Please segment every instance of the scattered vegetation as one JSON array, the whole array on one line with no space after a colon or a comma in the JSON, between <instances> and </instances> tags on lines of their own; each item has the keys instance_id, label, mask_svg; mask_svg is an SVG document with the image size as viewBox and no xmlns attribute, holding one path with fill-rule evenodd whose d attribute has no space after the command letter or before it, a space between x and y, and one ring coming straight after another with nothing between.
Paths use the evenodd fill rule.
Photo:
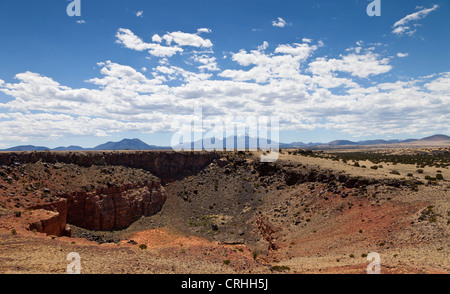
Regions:
<instances>
[{"instance_id":1,"label":"scattered vegetation","mask_svg":"<svg viewBox=\"0 0 450 294\"><path fill-rule=\"evenodd\" d=\"M252 256L255 261L256 259L262 252L259 250L256 249L252 251Z\"/></svg>"},{"instance_id":2,"label":"scattered vegetation","mask_svg":"<svg viewBox=\"0 0 450 294\"><path fill-rule=\"evenodd\" d=\"M437 215L434 210L434 206L428 206L426 209L421 212L421 216L419 217L419 221L427 220L432 223L436 222L437 220Z\"/></svg>"},{"instance_id":3,"label":"scattered vegetation","mask_svg":"<svg viewBox=\"0 0 450 294\"><path fill-rule=\"evenodd\" d=\"M288 271L291 269L287 266L283 266L285 265L280 266L278 265L274 265L276 266L272 266L271 269L272 271L276 271L280 272L284 271Z\"/></svg>"},{"instance_id":4,"label":"scattered vegetation","mask_svg":"<svg viewBox=\"0 0 450 294\"><path fill-rule=\"evenodd\" d=\"M430 153L428 152L422 152L415 154L388 154L384 152L379 152L375 151L369 152L343 152L335 153L311 152L302 151L297 153L293 150L292 154L300 154L306 156L326 158L336 161L340 160L343 162L352 161L359 164L360 161L370 161L374 164L373 169L383 168L382 163L392 163L393 165L400 164L411 164L421 168L422 170L425 166L434 167L438 167L445 168L450 166L450 148L445 148L445 149Z\"/></svg>"}]
</instances>

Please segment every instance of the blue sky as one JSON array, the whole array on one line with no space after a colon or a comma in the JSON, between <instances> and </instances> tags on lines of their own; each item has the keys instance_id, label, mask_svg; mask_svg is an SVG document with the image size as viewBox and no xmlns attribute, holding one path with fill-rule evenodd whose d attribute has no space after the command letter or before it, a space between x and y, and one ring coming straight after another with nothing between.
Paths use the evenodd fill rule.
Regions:
<instances>
[{"instance_id":1,"label":"blue sky","mask_svg":"<svg viewBox=\"0 0 450 294\"><path fill-rule=\"evenodd\" d=\"M280 116L280 141L326 142L336 139L363 140L377 138L416 138L437 133L449 134L450 116L450 37L450 5L447 1L381 0L381 16L368 17L366 9L371 0L320 1L95 1L81 0L81 16L68 17L65 10L71 1L3 0L0 6L0 148L26 144L54 147L73 144L89 147L108 141L137 137L150 144L168 145L176 126L192 120L195 107L201 107L205 116L220 120L227 116Z\"/></svg>"}]
</instances>

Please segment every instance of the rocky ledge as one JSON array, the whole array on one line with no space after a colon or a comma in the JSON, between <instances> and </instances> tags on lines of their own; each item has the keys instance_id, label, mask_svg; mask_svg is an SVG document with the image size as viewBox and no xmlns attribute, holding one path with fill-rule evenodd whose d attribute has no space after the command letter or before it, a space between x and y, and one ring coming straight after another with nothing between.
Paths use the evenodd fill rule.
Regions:
<instances>
[{"instance_id":1,"label":"rocky ledge","mask_svg":"<svg viewBox=\"0 0 450 294\"><path fill-rule=\"evenodd\" d=\"M91 192L76 192L62 196L66 198L68 207L67 222L83 228L94 230L108 230L125 228L142 216L149 216L158 212L162 207L166 200L166 194L164 189L159 182L148 182L141 184L129 184L122 186L114 186L97 189Z\"/></svg>"},{"instance_id":2,"label":"rocky ledge","mask_svg":"<svg viewBox=\"0 0 450 294\"><path fill-rule=\"evenodd\" d=\"M82 191L69 193L61 196L59 201L42 205L35 205L30 207L31 210L39 211L44 210L50 212L46 214L37 213L40 217L29 224L29 229L55 236L70 235L70 230L66 226L67 223L91 230L110 230L126 228L142 216L149 216L158 212L162 207L166 200L166 194L164 189L159 182L146 182L139 184L128 184L121 186L114 186L103 188L99 188L89 192Z\"/></svg>"}]
</instances>

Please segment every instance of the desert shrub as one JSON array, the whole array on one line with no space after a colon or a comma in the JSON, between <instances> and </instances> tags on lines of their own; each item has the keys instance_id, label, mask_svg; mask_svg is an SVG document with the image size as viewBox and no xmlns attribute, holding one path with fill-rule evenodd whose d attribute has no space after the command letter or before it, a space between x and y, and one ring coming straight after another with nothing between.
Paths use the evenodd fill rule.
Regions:
<instances>
[{"instance_id":1,"label":"desert shrub","mask_svg":"<svg viewBox=\"0 0 450 294\"><path fill-rule=\"evenodd\" d=\"M230 264L230 260L226 259L228 260L224 260L223 262L225 265L229 265Z\"/></svg>"},{"instance_id":2,"label":"desert shrub","mask_svg":"<svg viewBox=\"0 0 450 294\"><path fill-rule=\"evenodd\" d=\"M413 177L413 174L412 173L408 173L407 176L409 177Z\"/></svg>"},{"instance_id":3,"label":"desert shrub","mask_svg":"<svg viewBox=\"0 0 450 294\"><path fill-rule=\"evenodd\" d=\"M261 251L256 249L252 251L252 255L253 259L257 260L256 259L261 253Z\"/></svg>"},{"instance_id":4,"label":"desert shrub","mask_svg":"<svg viewBox=\"0 0 450 294\"><path fill-rule=\"evenodd\" d=\"M423 169L419 169L418 168L417 173L422 174L423 174L424 170Z\"/></svg>"},{"instance_id":5,"label":"desert shrub","mask_svg":"<svg viewBox=\"0 0 450 294\"><path fill-rule=\"evenodd\" d=\"M14 211L15 218L16 217L21 217L21 211Z\"/></svg>"},{"instance_id":6,"label":"desert shrub","mask_svg":"<svg viewBox=\"0 0 450 294\"><path fill-rule=\"evenodd\" d=\"M378 166L376 165L372 166L369 168L376 170L378 169Z\"/></svg>"},{"instance_id":7,"label":"desert shrub","mask_svg":"<svg viewBox=\"0 0 450 294\"><path fill-rule=\"evenodd\" d=\"M399 175L401 174L396 170L392 170L390 173L390 174Z\"/></svg>"},{"instance_id":8,"label":"desert shrub","mask_svg":"<svg viewBox=\"0 0 450 294\"><path fill-rule=\"evenodd\" d=\"M287 266L282 265L284 266L282 266L276 265L274 266L272 266L271 269L273 271L279 271L279 272L287 270L289 271L291 269Z\"/></svg>"},{"instance_id":9,"label":"desert shrub","mask_svg":"<svg viewBox=\"0 0 450 294\"><path fill-rule=\"evenodd\" d=\"M436 180L443 180L444 179L442 175L443 174L436 174Z\"/></svg>"},{"instance_id":10,"label":"desert shrub","mask_svg":"<svg viewBox=\"0 0 450 294\"><path fill-rule=\"evenodd\" d=\"M143 250L146 249L147 249L147 245L146 244L143 244L139 245L139 248Z\"/></svg>"}]
</instances>

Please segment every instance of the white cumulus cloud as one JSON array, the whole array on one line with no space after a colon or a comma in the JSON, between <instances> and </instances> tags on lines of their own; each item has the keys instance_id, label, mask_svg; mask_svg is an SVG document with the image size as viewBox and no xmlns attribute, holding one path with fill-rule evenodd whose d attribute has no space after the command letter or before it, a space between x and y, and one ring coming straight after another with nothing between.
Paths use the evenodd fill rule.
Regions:
<instances>
[{"instance_id":1,"label":"white cumulus cloud","mask_svg":"<svg viewBox=\"0 0 450 294\"><path fill-rule=\"evenodd\" d=\"M421 10L418 11L414 13L408 15L398 21L393 25L393 29L392 33L393 33L400 36L405 34L410 36L414 34L416 30L411 28L411 26L407 24L411 22L417 21L426 17L432 12L438 9L439 5L436 4L432 6L434 7L428 8L424 8L420 7Z\"/></svg>"},{"instance_id":2,"label":"white cumulus cloud","mask_svg":"<svg viewBox=\"0 0 450 294\"><path fill-rule=\"evenodd\" d=\"M283 28L287 25L287 23L283 18L279 17L278 16L277 21L272 21L272 26Z\"/></svg>"}]
</instances>

